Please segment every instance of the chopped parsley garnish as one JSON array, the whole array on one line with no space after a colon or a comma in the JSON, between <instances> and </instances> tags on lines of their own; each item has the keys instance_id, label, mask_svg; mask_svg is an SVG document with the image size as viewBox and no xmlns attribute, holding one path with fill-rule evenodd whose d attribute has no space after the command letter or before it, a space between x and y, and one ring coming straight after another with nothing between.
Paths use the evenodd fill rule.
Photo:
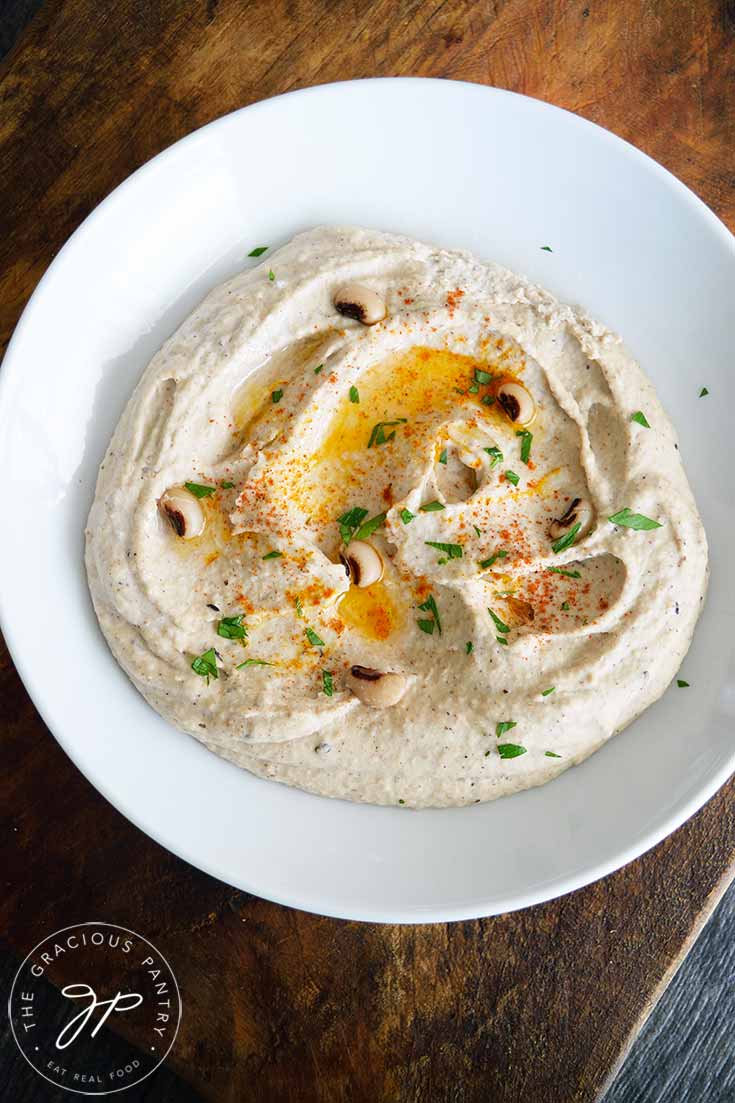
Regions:
<instances>
[{"instance_id":1,"label":"chopped parsley garnish","mask_svg":"<svg viewBox=\"0 0 735 1103\"><path fill-rule=\"evenodd\" d=\"M488 406L492 405L495 401L495 397L489 394L485 394L481 400L482 403Z\"/></svg>"},{"instance_id":2,"label":"chopped parsley garnish","mask_svg":"<svg viewBox=\"0 0 735 1103\"><path fill-rule=\"evenodd\" d=\"M496 726L496 737L499 738L504 734L517 726L517 722L511 721L505 721L503 722L498 722Z\"/></svg>"},{"instance_id":3,"label":"chopped parsley garnish","mask_svg":"<svg viewBox=\"0 0 735 1103\"><path fill-rule=\"evenodd\" d=\"M352 539L365 540L378 528L385 522L386 516L385 512L379 514L365 522L368 511L361 507L354 507L339 518L337 522L340 529L340 534L345 545L349 544Z\"/></svg>"},{"instance_id":4,"label":"chopped parsley garnish","mask_svg":"<svg viewBox=\"0 0 735 1103\"><path fill-rule=\"evenodd\" d=\"M344 544L348 544L364 521L368 514L368 510L361 507L354 507L337 519L337 523L339 527L341 536Z\"/></svg>"},{"instance_id":5,"label":"chopped parsley garnish","mask_svg":"<svg viewBox=\"0 0 735 1103\"><path fill-rule=\"evenodd\" d=\"M464 396L466 393L466 391L458 387L454 387L455 394L456 393Z\"/></svg>"},{"instance_id":6,"label":"chopped parsley garnish","mask_svg":"<svg viewBox=\"0 0 735 1103\"><path fill-rule=\"evenodd\" d=\"M222 489L230 489L234 488L235 484L230 481L222 481L220 485Z\"/></svg>"},{"instance_id":7,"label":"chopped parsley garnish","mask_svg":"<svg viewBox=\"0 0 735 1103\"><path fill-rule=\"evenodd\" d=\"M468 393L473 394L479 394L479 385L476 383L472 383L468 388Z\"/></svg>"},{"instance_id":8,"label":"chopped parsley garnish","mask_svg":"<svg viewBox=\"0 0 735 1103\"><path fill-rule=\"evenodd\" d=\"M581 528L581 522L577 522L569 531L552 544L552 550L557 554L565 550L573 545L578 534Z\"/></svg>"},{"instance_id":9,"label":"chopped parsley garnish","mask_svg":"<svg viewBox=\"0 0 735 1103\"><path fill-rule=\"evenodd\" d=\"M395 427L407 423L407 418L400 418L390 421L378 422L373 428L371 432L367 447L379 446L389 442L395 437L396 433ZM387 434L385 432L386 427L393 430Z\"/></svg>"},{"instance_id":10,"label":"chopped parsley garnish","mask_svg":"<svg viewBox=\"0 0 735 1103\"><path fill-rule=\"evenodd\" d=\"M498 635L497 637L496 635L496 640L499 644L507 646L508 645L508 641L505 637Z\"/></svg>"},{"instance_id":11,"label":"chopped parsley garnish","mask_svg":"<svg viewBox=\"0 0 735 1103\"><path fill-rule=\"evenodd\" d=\"M422 631L428 634L433 634L434 627L435 625L440 636L442 635L442 626L437 606L433 595L430 595L427 600L418 606L419 610L432 613L432 620L418 620L417 622Z\"/></svg>"},{"instance_id":12,"label":"chopped parsley garnish","mask_svg":"<svg viewBox=\"0 0 735 1103\"><path fill-rule=\"evenodd\" d=\"M185 488L194 496L199 499L207 497L215 493L217 488L213 486L203 485L190 482L185 482Z\"/></svg>"},{"instance_id":13,"label":"chopped parsley garnish","mask_svg":"<svg viewBox=\"0 0 735 1103\"><path fill-rule=\"evenodd\" d=\"M268 278L271 282L275 281L275 274L271 268L268 273Z\"/></svg>"},{"instance_id":14,"label":"chopped parsley garnish","mask_svg":"<svg viewBox=\"0 0 735 1103\"><path fill-rule=\"evenodd\" d=\"M447 464L447 450L445 447L441 452L439 456L439 463L445 465Z\"/></svg>"},{"instance_id":15,"label":"chopped parsley garnish","mask_svg":"<svg viewBox=\"0 0 735 1103\"><path fill-rule=\"evenodd\" d=\"M284 393L282 389L278 389L271 392L271 399L273 404L277 404L282 398Z\"/></svg>"},{"instance_id":16,"label":"chopped parsley garnish","mask_svg":"<svg viewBox=\"0 0 735 1103\"><path fill-rule=\"evenodd\" d=\"M494 553L494 554L480 562L480 566L482 569L486 569L490 567L499 559L505 559L508 555L508 550L500 549Z\"/></svg>"},{"instance_id":17,"label":"chopped parsley garnish","mask_svg":"<svg viewBox=\"0 0 735 1103\"><path fill-rule=\"evenodd\" d=\"M320 374L324 367L323 363L318 365L318 366L314 368L314 374Z\"/></svg>"},{"instance_id":18,"label":"chopped parsley garnish","mask_svg":"<svg viewBox=\"0 0 735 1103\"><path fill-rule=\"evenodd\" d=\"M499 744L497 748L500 759L511 759L527 753L526 747L510 743Z\"/></svg>"},{"instance_id":19,"label":"chopped parsley garnish","mask_svg":"<svg viewBox=\"0 0 735 1103\"><path fill-rule=\"evenodd\" d=\"M399 805L405 805L405 800L403 799L399 799L398 802Z\"/></svg>"},{"instance_id":20,"label":"chopped parsley garnish","mask_svg":"<svg viewBox=\"0 0 735 1103\"><path fill-rule=\"evenodd\" d=\"M431 612L437 624L440 633L441 635L442 628L438 609L433 595L430 595L426 601L418 606L420 610Z\"/></svg>"},{"instance_id":21,"label":"chopped parsley garnish","mask_svg":"<svg viewBox=\"0 0 735 1103\"><path fill-rule=\"evenodd\" d=\"M568 571L561 568L553 567L547 567L546 569L549 573L553 573L574 579L578 579L582 576L579 571Z\"/></svg>"},{"instance_id":22,"label":"chopped parsley garnish","mask_svg":"<svg viewBox=\"0 0 735 1103\"><path fill-rule=\"evenodd\" d=\"M709 393L707 387L702 387L699 393L699 398L704 397L708 395Z\"/></svg>"},{"instance_id":23,"label":"chopped parsley garnish","mask_svg":"<svg viewBox=\"0 0 735 1103\"><path fill-rule=\"evenodd\" d=\"M404 525L408 524L415 518L415 514L414 514L406 508L403 508L400 512L400 517Z\"/></svg>"},{"instance_id":24,"label":"chopped parsley garnish","mask_svg":"<svg viewBox=\"0 0 735 1103\"><path fill-rule=\"evenodd\" d=\"M365 540L378 528L384 524L387 514L383 512L370 519L360 526L353 538L359 540Z\"/></svg>"},{"instance_id":25,"label":"chopped parsley garnish","mask_svg":"<svg viewBox=\"0 0 735 1103\"><path fill-rule=\"evenodd\" d=\"M470 654L473 652L474 646L472 641L468 641L466 644L466 654Z\"/></svg>"},{"instance_id":26,"label":"chopped parsley garnish","mask_svg":"<svg viewBox=\"0 0 735 1103\"><path fill-rule=\"evenodd\" d=\"M677 687L682 688L687 688L691 685L688 682L682 679L677 679Z\"/></svg>"},{"instance_id":27,"label":"chopped parsley garnish","mask_svg":"<svg viewBox=\"0 0 735 1103\"><path fill-rule=\"evenodd\" d=\"M474 371L474 378L477 383L482 384L489 384L492 379L492 375L486 371L476 368Z\"/></svg>"},{"instance_id":28,"label":"chopped parsley garnish","mask_svg":"<svg viewBox=\"0 0 735 1103\"><path fill-rule=\"evenodd\" d=\"M191 662L191 669L197 674L207 679L208 685L210 677L218 680L218 671L216 659L216 653L214 648L210 648Z\"/></svg>"},{"instance_id":29,"label":"chopped parsley garnish","mask_svg":"<svg viewBox=\"0 0 735 1103\"><path fill-rule=\"evenodd\" d=\"M295 609L297 617L302 618L303 616L303 608L302 603L300 597L297 597L295 604Z\"/></svg>"},{"instance_id":30,"label":"chopped parsley garnish","mask_svg":"<svg viewBox=\"0 0 735 1103\"><path fill-rule=\"evenodd\" d=\"M543 691L542 690L541 696L545 697L551 694L555 691L556 686L552 686Z\"/></svg>"},{"instance_id":31,"label":"chopped parsley garnish","mask_svg":"<svg viewBox=\"0 0 735 1103\"><path fill-rule=\"evenodd\" d=\"M569 611L570 607L568 602L566 601L562 603L561 608L562 611Z\"/></svg>"},{"instance_id":32,"label":"chopped parsley garnish","mask_svg":"<svg viewBox=\"0 0 735 1103\"><path fill-rule=\"evenodd\" d=\"M533 439L533 434L527 430L516 430L516 436L521 438L521 450L520 455L521 461L527 464L529 463L531 447Z\"/></svg>"},{"instance_id":33,"label":"chopped parsley garnish","mask_svg":"<svg viewBox=\"0 0 735 1103\"><path fill-rule=\"evenodd\" d=\"M310 644L316 647L323 647L325 646L324 642L312 628L308 627L305 630L305 634Z\"/></svg>"},{"instance_id":34,"label":"chopped parsley garnish","mask_svg":"<svg viewBox=\"0 0 735 1103\"><path fill-rule=\"evenodd\" d=\"M484 451L490 456L492 461L490 467L493 468L504 459L502 451L496 446L484 448Z\"/></svg>"},{"instance_id":35,"label":"chopped parsley garnish","mask_svg":"<svg viewBox=\"0 0 735 1103\"><path fill-rule=\"evenodd\" d=\"M269 246L259 246L254 248L248 253L248 257L260 257L268 250Z\"/></svg>"},{"instance_id":36,"label":"chopped parsley garnish","mask_svg":"<svg viewBox=\"0 0 735 1103\"><path fill-rule=\"evenodd\" d=\"M264 560L273 560L278 558L283 557L283 553L277 550L273 550L266 554L261 558Z\"/></svg>"},{"instance_id":37,"label":"chopped parsley garnish","mask_svg":"<svg viewBox=\"0 0 735 1103\"><path fill-rule=\"evenodd\" d=\"M507 481L511 483L515 486L517 486L519 482L519 477L516 473L511 470L506 470L504 474Z\"/></svg>"},{"instance_id":38,"label":"chopped parsley garnish","mask_svg":"<svg viewBox=\"0 0 735 1103\"><path fill-rule=\"evenodd\" d=\"M545 245L539 248L543 251L553 252L553 249L549 246L547 245Z\"/></svg>"},{"instance_id":39,"label":"chopped parsley garnish","mask_svg":"<svg viewBox=\"0 0 735 1103\"><path fill-rule=\"evenodd\" d=\"M248 634L246 626L243 623L243 614L223 618L218 622L217 632L219 636L228 639L244 639Z\"/></svg>"},{"instance_id":40,"label":"chopped parsley garnish","mask_svg":"<svg viewBox=\"0 0 735 1103\"><path fill-rule=\"evenodd\" d=\"M349 392L349 396L350 402L358 405L360 401L358 388L354 385L351 385Z\"/></svg>"},{"instance_id":41,"label":"chopped parsley garnish","mask_svg":"<svg viewBox=\"0 0 735 1103\"><path fill-rule=\"evenodd\" d=\"M626 507L619 512L607 518L612 524L640 531L652 530L663 526L660 523L641 514L635 513Z\"/></svg>"},{"instance_id":42,"label":"chopped parsley garnish","mask_svg":"<svg viewBox=\"0 0 735 1103\"><path fill-rule=\"evenodd\" d=\"M329 697L333 696L334 689L333 686L333 674L326 670L322 670L322 686L324 694Z\"/></svg>"},{"instance_id":43,"label":"chopped parsley garnish","mask_svg":"<svg viewBox=\"0 0 735 1103\"><path fill-rule=\"evenodd\" d=\"M647 420L644 413L641 411L637 411L631 415L631 421L637 423L646 428L650 428L650 425Z\"/></svg>"},{"instance_id":44,"label":"chopped parsley garnish","mask_svg":"<svg viewBox=\"0 0 735 1103\"><path fill-rule=\"evenodd\" d=\"M242 663L237 665L236 669L241 669L256 666L273 666L276 664L260 659L251 658L246 660Z\"/></svg>"},{"instance_id":45,"label":"chopped parsley garnish","mask_svg":"<svg viewBox=\"0 0 735 1103\"><path fill-rule=\"evenodd\" d=\"M427 503L420 506L420 511L425 512L431 512L444 510L445 508L444 504L436 500Z\"/></svg>"},{"instance_id":46,"label":"chopped parsley garnish","mask_svg":"<svg viewBox=\"0 0 735 1103\"><path fill-rule=\"evenodd\" d=\"M463 549L461 545L457 544L436 542L434 541L424 541L425 545L433 548L441 552L450 559L458 559L463 557Z\"/></svg>"},{"instance_id":47,"label":"chopped parsley garnish","mask_svg":"<svg viewBox=\"0 0 735 1103\"><path fill-rule=\"evenodd\" d=\"M560 758L561 756L558 754L552 751L546 751L545 754L546 757Z\"/></svg>"},{"instance_id":48,"label":"chopped parsley garnish","mask_svg":"<svg viewBox=\"0 0 735 1103\"><path fill-rule=\"evenodd\" d=\"M477 525L473 524L473 528L477 536L480 537L482 536L482 531Z\"/></svg>"},{"instance_id":49,"label":"chopped parsley garnish","mask_svg":"<svg viewBox=\"0 0 735 1103\"><path fill-rule=\"evenodd\" d=\"M495 612L488 607L488 611L495 625L498 632L504 635L508 634L512 630L494 613Z\"/></svg>"}]
</instances>

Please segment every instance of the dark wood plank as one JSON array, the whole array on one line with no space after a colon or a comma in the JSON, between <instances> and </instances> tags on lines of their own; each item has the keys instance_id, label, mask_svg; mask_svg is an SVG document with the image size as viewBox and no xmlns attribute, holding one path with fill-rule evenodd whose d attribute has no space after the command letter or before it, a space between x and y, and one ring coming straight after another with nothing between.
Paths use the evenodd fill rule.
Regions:
<instances>
[{"instance_id":1,"label":"dark wood plank","mask_svg":"<svg viewBox=\"0 0 735 1103\"><path fill-rule=\"evenodd\" d=\"M618 1077L603 1099L605 1103L730 1103L735 1099L735 1036L731 1027L735 1019L735 887L731 886L679 971L635 1041Z\"/></svg>"},{"instance_id":2,"label":"dark wood plank","mask_svg":"<svg viewBox=\"0 0 735 1103\"><path fill-rule=\"evenodd\" d=\"M67 1089L41 1080L16 1044L10 1029L4 1023L0 1033L0 1099L13 1103L68 1103L72 1098ZM203 1103L200 1093L185 1083L164 1063L142 1082L125 1091L125 1103ZM121 1067L134 1055L128 1041L104 1027L95 1037L93 1058L97 1069ZM52 1013L47 1010L43 1018L54 1038L69 1022L67 1000L60 1000L52 985L39 980L38 992L45 997L47 990L55 996ZM10 951L0 938L0 992L10 993L16 973L23 959Z\"/></svg>"},{"instance_id":3,"label":"dark wood plank","mask_svg":"<svg viewBox=\"0 0 735 1103\"><path fill-rule=\"evenodd\" d=\"M735 854L732 782L688 825L647 856L597 885L525 913L470 923L413 928L367 926L305 915L251 898L198 873L144 837L93 791L44 729L4 653L0 651L0 720L4 734L0 788L6 823L5 889L0 914L10 945L23 955L41 935L65 923L101 916L139 930L159 945L175 966L186 1010L171 1064L207 1098L219 1100L443 1099L594 1101L730 878ZM735 224L735 16L731 3L632 0L590 5L547 0L353 2L321 0L175 2L52 0L41 9L1 71L0 146L6 195L0 247L0 340L4 346L28 296L56 251L88 212L138 165L188 131L233 108L287 89L329 80L384 74L448 76L497 84L568 106L637 143L683 178L731 225Z\"/></svg>"}]
</instances>

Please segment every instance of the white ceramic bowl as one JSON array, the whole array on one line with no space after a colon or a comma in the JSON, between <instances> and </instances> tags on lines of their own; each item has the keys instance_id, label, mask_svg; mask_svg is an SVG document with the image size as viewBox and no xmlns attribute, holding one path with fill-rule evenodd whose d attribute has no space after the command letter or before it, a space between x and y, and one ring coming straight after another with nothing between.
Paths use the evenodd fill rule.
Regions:
<instances>
[{"instance_id":1,"label":"white ceramic bowl","mask_svg":"<svg viewBox=\"0 0 735 1103\"><path fill-rule=\"evenodd\" d=\"M733 238L709 210L675 178L631 146L578 117L531 99L480 86L442 81L387 79L318 87L254 105L201 129L155 158L110 195L75 233L44 276L18 325L0 375L0 469L13 506L0 546L0 607L3 629L22 678L46 722L78 767L121 812L170 850L226 882L270 899L326 914L377 921L426 921L485 916L543 901L597 879L645 851L686 819L723 783L735 765L733 646L735 572L727 568L735 541L733 479L735 464L733 337L735 254ZM100 461L123 406L150 357L210 288L240 269L254 244L279 245L297 231L325 222L363 224L474 251L536 279L564 299L576 301L624 336L655 385L681 436L681 450L711 542L712 576L709 599L681 674L692 687L675 688L593 758L541 789L463 810L412 811L350 804L316 797L241 773L162 721L137 694L110 654L94 618L83 570L83 530Z\"/></svg>"}]
</instances>

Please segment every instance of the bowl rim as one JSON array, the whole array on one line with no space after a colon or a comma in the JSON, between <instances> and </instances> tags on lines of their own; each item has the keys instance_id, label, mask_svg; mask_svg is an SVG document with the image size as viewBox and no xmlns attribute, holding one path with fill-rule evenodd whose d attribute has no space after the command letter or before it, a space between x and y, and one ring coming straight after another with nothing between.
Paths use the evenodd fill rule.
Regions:
<instances>
[{"instance_id":1,"label":"bowl rim","mask_svg":"<svg viewBox=\"0 0 735 1103\"><path fill-rule=\"evenodd\" d=\"M23 652L5 606L6 582L0 573L0 629L17 672L35 708L59 745L91 785L123 816L165 849L214 878L275 903L320 915L376 923L414 924L465 920L503 914L552 900L600 880L650 850L689 819L724 785L735 770L735 745L729 759L687 800L636 840L607 859L591 864L564 878L554 877L552 894L536 887L506 899L502 908L491 905L431 907L361 906L359 914L339 903L339 897L305 900L303 893L270 892L240 876L236 881L214 861L194 860L161 830L152 829L118 800L103 779L80 763L81 757L59 723L58 732L46 696L43 678ZM149 173L214 131L227 129L238 116L271 110L274 104L284 100L299 102L359 86L394 85L429 85L462 90L466 94L531 103L541 112L570 116L578 127L593 132L597 138L622 149L652 172L683 199L735 255L735 235L693 191L657 161L625 139L574 112L538 98L476 82L420 77L370 77L353 80L327 82L274 95L219 116L165 147L126 177L91 210L53 257L24 306L8 344L0 371L0 430L10 382L16 369L16 351L27 328L33 324L33 306L72 246L94 231L99 220Z\"/></svg>"}]
</instances>

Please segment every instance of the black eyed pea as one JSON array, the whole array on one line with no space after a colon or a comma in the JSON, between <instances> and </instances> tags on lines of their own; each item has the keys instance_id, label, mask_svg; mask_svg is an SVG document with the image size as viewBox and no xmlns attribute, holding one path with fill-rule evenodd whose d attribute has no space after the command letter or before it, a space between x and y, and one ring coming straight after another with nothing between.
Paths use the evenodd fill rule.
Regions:
<instances>
[{"instance_id":1,"label":"black eyed pea","mask_svg":"<svg viewBox=\"0 0 735 1103\"><path fill-rule=\"evenodd\" d=\"M367 326L373 325L383 320L387 313L385 301L376 291L362 284L354 282L346 284L339 288L335 294L333 300L335 308L341 315L351 318Z\"/></svg>"},{"instance_id":2,"label":"black eyed pea","mask_svg":"<svg viewBox=\"0 0 735 1103\"><path fill-rule=\"evenodd\" d=\"M204 529L205 521L204 511L198 500L184 486L175 486L166 491L158 501L158 508L162 515L169 523L178 537L185 539L190 539L199 536Z\"/></svg>"},{"instance_id":3,"label":"black eyed pea","mask_svg":"<svg viewBox=\"0 0 735 1103\"><path fill-rule=\"evenodd\" d=\"M360 588L365 588L379 581L383 575L384 565L381 555L369 542L360 540L352 540L348 545L344 546L340 552L340 558L353 584Z\"/></svg>"},{"instance_id":4,"label":"black eyed pea","mask_svg":"<svg viewBox=\"0 0 735 1103\"><path fill-rule=\"evenodd\" d=\"M532 422L536 414L536 406L533 398L523 385L517 382L508 381L501 384L496 393L497 402L511 421L520 426L527 426Z\"/></svg>"},{"instance_id":5,"label":"black eyed pea","mask_svg":"<svg viewBox=\"0 0 735 1103\"><path fill-rule=\"evenodd\" d=\"M405 675L393 672L382 672L372 668L356 665L351 667L348 682L350 688L363 704L373 708L382 708L391 707L398 703L405 693L409 683Z\"/></svg>"},{"instance_id":6,"label":"black eyed pea","mask_svg":"<svg viewBox=\"0 0 735 1103\"><path fill-rule=\"evenodd\" d=\"M576 525L581 525L575 538L577 541L585 536L591 529L594 519L594 512L591 504L588 500L581 498L574 498L566 511L561 518L553 520L548 531L549 538L553 541L561 539Z\"/></svg>"}]
</instances>

